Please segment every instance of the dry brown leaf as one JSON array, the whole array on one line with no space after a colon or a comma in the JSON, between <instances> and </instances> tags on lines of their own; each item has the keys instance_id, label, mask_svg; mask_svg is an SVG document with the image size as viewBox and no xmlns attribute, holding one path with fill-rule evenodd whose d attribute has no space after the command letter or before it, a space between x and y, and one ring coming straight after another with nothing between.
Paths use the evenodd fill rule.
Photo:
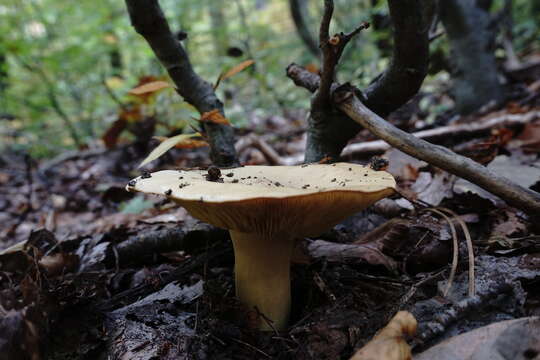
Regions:
<instances>
[{"instance_id":1,"label":"dry brown leaf","mask_svg":"<svg viewBox=\"0 0 540 360\"><path fill-rule=\"evenodd\" d=\"M38 262L40 266L46 270L49 276L54 276L62 274L67 272L71 272L75 270L79 264L79 256L75 254L67 253L56 253L58 254L49 255L42 257Z\"/></svg>"},{"instance_id":2,"label":"dry brown leaf","mask_svg":"<svg viewBox=\"0 0 540 360\"><path fill-rule=\"evenodd\" d=\"M404 311L399 311L390 321L387 325L375 335L373 339L362 348L356 352L350 360L408 360L412 359L411 350L404 338L406 336L412 336L416 333L417 321L411 313Z\"/></svg>"},{"instance_id":3,"label":"dry brown leaf","mask_svg":"<svg viewBox=\"0 0 540 360\"><path fill-rule=\"evenodd\" d=\"M522 222L521 218L518 217L515 212L508 210L504 211L504 218L497 218L495 224L491 233L491 237L496 236L505 236L503 237L516 236L526 234L527 230L527 226Z\"/></svg>"},{"instance_id":4,"label":"dry brown leaf","mask_svg":"<svg viewBox=\"0 0 540 360\"><path fill-rule=\"evenodd\" d=\"M105 145L108 150L115 147L118 141L120 135L127 125L127 119L120 117L109 127L105 133L101 138Z\"/></svg>"},{"instance_id":5,"label":"dry brown leaf","mask_svg":"<svg viewBox=\"0 0 540 360\"><path fill-rule=\"evenodd\" d=\"M219 86L220 82L226 79L231 77L240 72L254 63L254 60L250 59L244 61L230 69L224 73L220 74L220 75L217 80L215 85L214 88L215 89Z\"/></svg>"},{"instance_id":6,"label":"dry brown leaf","mask_svg":"<svg viewBox=\"0 0 540 360\"><path fill-rule=\"evenodd\" d=\"M231 125L230 124L229 120L222 115L218 109L214 109L214 110L207 112L203 113L198 121L203 122L209 122L217 124Z\"/></svg>"},{"instance_id":7,"label":"dry brown leaf","mask_svg":"<svg viewBox=\"0 0 540 360\"><path fill-rule=\"evenodd\" d=\"M521 134L517 138L520 142L521 148L527 153L535 153L540 152L540 121L535 122L526 124Z\"/></svg>"},{"instance_id":8,"label":"dry brown leaf","mask_svg":"<svg viewBox=\"0 0 540 360\"><path fill-rule=\"evenodd\" d=\"M136 87L130 90L128 93L132 95L141 95L153 93L159 90L170 87L172 86L167 82L158 80L156 81L150 82Z\"/></svg>"},{"instance_id":9,"label":"dry brown leaf","mask_svg":"<svg viewBox=\"0 0 540 360\"><path fill-rule=\"evenodd\" d=\"M316 64L312 63L308 63L304 68L308 71L314 74L319 74L319 68Z\"/></svg>"}]
</instances>

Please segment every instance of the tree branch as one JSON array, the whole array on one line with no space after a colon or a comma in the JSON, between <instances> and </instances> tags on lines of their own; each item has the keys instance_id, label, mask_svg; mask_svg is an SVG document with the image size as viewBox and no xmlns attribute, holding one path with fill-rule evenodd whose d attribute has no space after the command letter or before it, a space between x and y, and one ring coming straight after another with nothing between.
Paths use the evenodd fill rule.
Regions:
<instances>
[{"instance_id":1,"label":"tree branch","mask_svg":"<svg viewBox=\"0 0 540 360\"><path fill-rule=\"evenodd\" d=\"M353 93L350 86L345 85L334 91L334 100L338 108L344 112L352 119L380 138L384 140L396 148L408 154L470 181L504 200L509 204L534 215L540 213L540 194L536 192L522 187L505 178L494 173L485 167L466 157L459 155L444 147L426 142L393 126L366 107Z\"/></svg>"},{"instance_id":2,"label":"tree branch","mask_svg":"<svg viewBox=\"0 0 540 360\"><path fill-rule=\"evenodd\" d=\"M432 7L422 4L427 1L411 0L402 1L396 0L389 0L390 15L394 24L394 53L390 66L383 74L379 75L365 91L365 105L380 116L385 117L408 101L419 89L427 73L428 60L429 56L428 48L429 44L428 33L431 16ZM297 85L305 88L311 92L315 92L319 88L321 81L319 76L304 69L293 63L287 67L287 74ZM343 118L341 122L347 121Z\"/></svg>"},{"instance_id":3,"label":"tree branch","mask_svg":"<svg viewBox=\"0 0 540 360\"><path fill-rule=\"evenodd\" d=\"M432 0L389 0L390 13L394 26L394 52L390 67L371 84L366 91L365 98L366 105L381 116L385 116L405 103L418 91L427 72L429 39L428 34L432 16ZM319 38L323 57L321 78L314 74L306 76L308 90L315 92L311 105L305 161L314 162L326 157L337 158L349 140L353 138L361 128L357 123L352 122L342 113L333 109L328 98L333 86L334 73L344 48L355 34L368 26L365 22L349 34L340 33L330 38L328 32L333 6L333 0L325 0L325 9L321 23ZM294 78L292 72L299 69L291 64L287 70L288 76ZM295 84L303 86L307 84L299 84L295 78Z\"/></svg>"},{"instance_id":4,"label":"tree branch","mask_svg":"<svg viewBox=\"0 0 540 360\"><path fill-rule=\"evenodd\" d=\"M338 61L337 56L334 55L334 46L330 43L329 28L334 8L333 0L325 0L324 5L324 12L321 23L319 33L319 45L322 51L323 62L322 65L320 86L313 100L313 104L317 106L327 106L330 102L330 88L334 78L335 67L336 67ZM314 106L312 104L312 111Z\"/></svg>"},{"instance_id":5,"label":"tree branch","mask_svg":"<svg viewBox=\"0 0 540 360\"><path fill-rule=\"evenodd\" d=\"M322 53L322 66L319 86L312 99L311 104L305 159L306 162L314 162L326 157L337 158L347 142L358 130L356 124L350 121L342 122L340 113L332 107L331 92L335 71L345 47L352 37L370 25L363 23L353 31L347 34L342 32L331 37L329 35L329 29L334 7L333 0L325 0L325 5L319 33L320 48Z\"/></svg>"},{"instance_id":6,"label":"tree branch","mask_svg":"<svg viewBox=\"0 0 540 360\"><path fill-rule=\"evenodd\" d=\"M289 0L289 6L291 14L292 19L295 25L298 34L308 49L315 57L319 57L320 51L318 45L315 39L310 32L304 20L304 16L303 12L304 4L305 0Z\"/></svg>"},{"instance_id":7,"label":"tree branch","mask_svg":"<svg viewBox=\"0 0 540 360\"><path fill-rule=\"evenodd\" d=\"M223 105L216 95L212 86L197 75L193 69L186 51L172 33L165 17L160 7L158 0L125 0L132 24L136 31L145 38L159 60L166 69L177 88L177 92L189 103L202 113L217 109L223 114ZM229 126L207 122L202 125L210 140L211 154L212 161L219 166L230 166L237 163L236 155L233 144L233 129Z\"/></svg>"},{"instance_id":8,"label":"tree branch","mask_svg":"<svg viewBox=\"0 0 540 360\"><path fill-rule=\"evenodd\" d=\"M389 10L394 29L393 40L393 55L390 65L383 74L373 81L365 91L366 98L365 103L368 108L383 118L404 104L417 93L427 73L429 58L429 42L428 35L433 13L433 0L388 0Z\"/></svg>"}]
</instances>

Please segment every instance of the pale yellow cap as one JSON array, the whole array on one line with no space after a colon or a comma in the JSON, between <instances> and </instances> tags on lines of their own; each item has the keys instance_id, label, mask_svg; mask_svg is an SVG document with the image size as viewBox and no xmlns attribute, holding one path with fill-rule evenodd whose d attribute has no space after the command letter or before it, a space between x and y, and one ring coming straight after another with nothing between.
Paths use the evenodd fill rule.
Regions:
<instances>
[{"instance_id":1,"label":"pale yellow cap","mask_svg":"<svg viewBox=\"0 0 540 360\"><path fill-rule=\"evenodd\" d=\"M208 170L166 170L153 173L148 177L138 177L129 183L127 190L159 195L166 195L187 209L193 216L216 226L237 231L275 234L286 233L298 236L316 236L349 216L364 209L375 202L393 193L396 184L394 179L388 172L376 171L361 165L346 163L311 164L292 166L247 166L230 169L221 169L221 177L216 181L207 180Z\"/></svg>"}]
</instances>

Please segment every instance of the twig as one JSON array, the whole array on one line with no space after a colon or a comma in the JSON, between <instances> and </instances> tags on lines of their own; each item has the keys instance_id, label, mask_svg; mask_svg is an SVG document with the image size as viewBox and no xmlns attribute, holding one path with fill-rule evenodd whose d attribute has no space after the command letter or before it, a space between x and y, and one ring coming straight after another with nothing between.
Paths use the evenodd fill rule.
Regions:
<instances>
[{"instance_id":1,"label":"twig","mask_svg":"<svg viewBox=\"0 0 540 360\"><path fill-rule=\"evenodd\" d=\"M442 146L434 145L405 132L390 124L367 108L354 94L348 86L341 86L334 94L334 99L339 109L343 111L352 119L380 138L386 141L396 148L410 155L447 171L468 180L504 200L511 205L531 214L540 213L540 194L534 191L526 189L502 176L496 174L490 170L468 158L457 154Z\"/></svg>"},{"instance_id":2,"label":"twig","mask_svg":"<svg viewBox=\"0 0 540 360\"><path fill-rule=\"evenodd\" d=\"M428 208L420 211L421 212L430 211L439 215L443 217L448 224L450 228L452 236L453 244L453 253L451 271L445 288L443 291L443 296L446 297L451 289L458 266L459 246L456 229L451 220L448 216L441 211L437 209L432 208Z\"/></svg>"},{"instance_id":3,"label":"twig","mask_svg":"<svg viewBox=\"0 0 540 360\"><path fill-rule=\"evenodd\" d=\"M253 134L250 134L237 142L235 145L236 151L239 155L248 148L252 146L259 150L264 156L267 161L270 165L293 165L295 164L294 160L291 160L287 158L283 158L263 139Z\"/></svg>"},{"instance_id":4,"label":"twig","mask_svg":"<svg viewBox=\"0 0 540 360\"><path fill-rule=\"evenodd\" d=\"M367 89L364 96L358 91L360 97L365 98L366 104L377 113L384 116L405 103L417 92L427 72L428 58L428 32L432 17L433 1L413 0L389 0L390 15L394 28L394 49L392 59L386 71L374 80ZM331 95L336 67L347 43L363 29L367 28L369 24L363 23L349 34L339 33L330 38L329 28L334 6L332 0L326 0L319 33L319 39L322 56L322 65L320 83L312 89L316 92L312 99L304 162L316 162L324 158L337 159L342 150L361 128L358 124L350 121L332 105Z\"/></svg>"},{"instance_id":5,"label":"twig","mask_svg":"<svg viewBox=\"0 0 540 360\"><path fill-rule=\"evenodd\" d=\"M401 304L403 305L407 303L414 295L419 287L426 283L431 281L435 279L441 275L446 271L446 267L445 269L441 270L430 275L425 277L416 283L412 285L408 292L401 298L400 303Z\"/></svg>"},{"instance_id":6,"label":"twig","mask_svg":"<svg viewBox=\"0 0 540 360\"><path fill-rule=\"evenodd\" d=\"M73 141L77 146L81 146L82 142L79 136L74 124L72 120L64 110L59 101L56 93L57 93L55 82L53 82L41 67L32 65L24 61L23 59L16 55L14 55L14 59L23 67L29 71L35 73L42 81L46 87L47 91L46 92L51 106L57 114L63 121L69 132Z\"/></svg>"},{"instance_id":7,"label":"twig","mask_svg":"<svg viewBox=\"0 0 540 360\"><path fill-rule=\"evenodd\" d=\"M467 123L439 127L432 129L425 130L412 133L417 138L431 141L446 138L450 135L454 137L466 134L471 134L480 133L496 127L512 127L528 123L537 118L540 118L540 111L533 111L522 114L506 114L483 121L474 121ZM387 142L382 140L376 140L360 143L350 144L343 149L342 156L351 156L363 154L372 154L381 153L391 148Z\"/></svg>"},{"instance_id":8,"label":"twig","mask_svg":"<svg viewBox=\"0 0 540 360\"><path fill-rule=\"evenodd\" d=\"M485 293L481 293L472 297L467 298L458 302L452 306L437 314L434 319L426 324L421 324L421 330L418 334L413 344L415 348L435 338L445 332L450 325L455 323L460 319L464 317L471 312L485 305L498 297L498 295L505 293L509 293L513 291L512 285L506 281L488 289Z\"/></svg>"},{"instance_id":9,"label":"twig","mask_svg":"<svg viewBox=\"0 0 540 360\"><path fill-rule=\"evenodd\" d=\"M98 149L91 149L83 151L70 151L62 153L56 157L41 164L39 168L39 173L45 175L49 172L55 167L67 161L75 160L80 159L85 159L91 157L99 156L105 153L110 150L104 148Z\"/></svg>"},{"instance_id":10,"label":"twig","mask_svg":"<svg viewBox=\"0 0 540 360\"><path fill-rule=\"evenodd\" d=\"M121 292L97 305L99 310L107 312L117 308L125 304L130 303L153 292L158 288L161 288L170 283L177 280L181 276L192 271L199 266L203 266L205 261L220 257L222 258L233 253L230 248L223 248L214 246L210 251L188 259L182 263L174 270L169 274L159 279L159 284L145 284Z\"/></svg>"},{"instance_id":11,"label":"twig","mask_svg":"<svg viewBox=\"0 0 540 360\"><path fill-rule=\"evenodd\" d=\"M158 0L125 0L128 10L132 25L138 33L144 37L161 63L166 69L177 87L177 91L185 100L196 108L201 114L217 109L224 116L223 104L217 97L211 84L203 80L193 69L187 53L181 44L171 31L169 25L159 4ZM230 166L237 163L236 155L233 144L233 130L230 126L208 122L204 122L203 127L209 138L212 161L218 166Z\"/></svg>"},{"instance_id":12,"label":"twig","mask_svg":"<svg viewBox=\"0 0 540 360\"><path fill-rule=\"evenodd\" d=\"M333 303L337 300L335 295L333 294L324 281L320 275L315 271L313 275L313 279L315 283L321 292L327 296L329 300Z\"/></svg>"},{"instance_id":13,"label":"twig","mask_svg":"<svg viewBox=\"0 0 540 360\"><path fill-rule=\"evenodd\" d=\"M244 345L262 355L269 359L273 358L272 357L263 351L254 346L250 344L235 338L231 337L230 338L230 339L240 344Z\"/></svg>"}]
</instances>

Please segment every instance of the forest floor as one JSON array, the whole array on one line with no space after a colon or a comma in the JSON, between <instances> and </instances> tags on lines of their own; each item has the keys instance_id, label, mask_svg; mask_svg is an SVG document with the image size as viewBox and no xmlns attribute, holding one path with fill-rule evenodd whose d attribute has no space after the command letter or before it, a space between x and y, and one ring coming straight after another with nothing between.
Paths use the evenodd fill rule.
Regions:
<instances>
[{"instance_id":1,"label":"forest floor","mask_svg":"<svg viewBox=\"0 0 540 360\"><path fill-rule=\"evenodd\" d=\"M364 144L373 139L365 130L355 139L365 147L349 147L343 161L367 163L372 155L383 154L389 161L388 171L398 179L399 193L354 216L317 238L298 240L298 246L305 254L292 265L292 317L288 331L263 333L250 329L243 319L244 310L234 297L233 252L227 232L196 221L182 208L164 200L126 192L125 184L140 173L134 170L155 144L141 143L119 144L112 150L96 149L67 153L50 161L36 162L28 156L7 152L0 157L0 249L19 244L0 254L0 359L211 359L347 359L374 336L398 310L409 310L419 322L417 334L411 340L416 354L451 336L505 320L540 315L540 214L528 214L511 207L476 186L379 143ZM446 133L427 138L471 157L523 186L540 192L540 81L535 81L502 108L487 108L467 117L454 116L449 111L428 123L418 104L429 96L440 102L444 95L421 94L388 120L410 132L448 129ZM300 116L253 118L250 127L237 132L237 146L242 164L294 163L300 161L306 137ZM154 162L149 170L209 165L205 149L174 149ZM524 358L535 358L540 350L540 339L524 340L510 347ZM477 353L486 339L472 332L462 350ZM502 332L497 341L504 343L515 331ZM457 266L451 266L456 242ZM447 359L469 358L455 357L445 348ZM470 236L473 253L466 244ZM449 284L453 268L456 274Z\"/></svg>"}]
</instances>

